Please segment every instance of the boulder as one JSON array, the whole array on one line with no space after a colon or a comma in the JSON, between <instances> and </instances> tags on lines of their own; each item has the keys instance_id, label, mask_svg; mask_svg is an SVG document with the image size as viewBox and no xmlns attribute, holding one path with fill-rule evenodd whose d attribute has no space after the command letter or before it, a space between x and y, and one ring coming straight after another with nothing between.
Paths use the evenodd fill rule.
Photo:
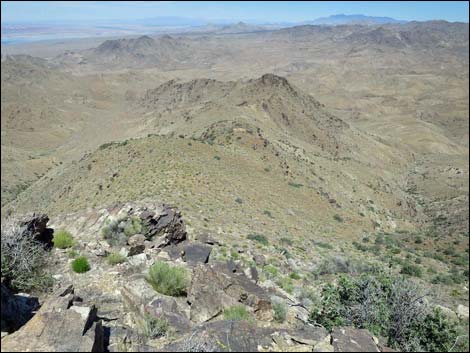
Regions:
<instances>
[{"instance_id":1,"label":"boulder","mask_svg":"<svg viewBox=\"0 0 470 353\"><path fill-rule=\"evenodd\" d=\"M146 264L147 259L147 255L145 253L141 253L136 255L128 257L128 263L132 266L141 266Z\"/></svg>"},{"instance_id":2,"label":"boulder","mask_svg":"<svg viewBox=\"0 0 470 353\"><path fill-rule=\"evenodd\" d=\"M144 279L140 278L123 287L121 291L125 311L131 313L132 320L138 325L146 319L146 316L153 316L164 317L168 322L172 330L176 334L182 334L188 332L191 328L191 323L184 313L180 311L176 301L174 298L157 293L151 287Z\"/></svg>"},{"instance_id":3,"label":"boulder","mask_svg":"<svg viewBox=\"0 0 470 353\"><path fill-rule=\"evenodd\" d=\"M143 253L145 249L145 245L143 244L139 244L141 245L135 245L130 247L128 252L128 256L134 256Z\"/></svg>"},{"instance_id":4,"label":"boulder","mask_svg":"<svg viewBox=\"0 0 470 353\"><path fill-rule=\"evenodd\" d=\"M146 240L146 238L144 235L140 234L136 234L130 237L129 238L127 242L129 246L144 245Z\"/></svg>"},{"instance_id":5,"label":"boulder","mask_svg":"<svg viewBox=\"0 0 470 353\"><path fill-rule=\"evenodd\" d=\"M255 260L256 265L261 266L261 267L266 265L266 260L265 256L261 255L254 255L253 258L254 262Z\"/></svg>"},{"instance_id":6,"label":"boulder","mask_svg":"<svg viewBox=\"0 0 470 353\"><path fill-rule=\"evenodd\" d=\"M459 304L457 308L457 316L462 319L468 319L469 317L469 307L465 306L461 304Z\"/></svg>"},{"instance_id":7,"label":"boulder","mask_svg":"<svg viewBox=\"0 0 470 353\"><path fill-rule=\"evenodd\" d=\"M74 295L73 287L70 286L66 288L54 293L52 297L48 299L33 318L17 331L9 335L2 339L2 351L19 352L23 351L76 352L100 352L104 351L104 335L101 321L98 321L96 314L97 310L93 305L85 305L80 298Z\"/></svg>"},{"instance_id":8,"label":"boulder","mask_svg":"<svg viewBox=\"0 0 470 353\"><path fill-rule=\"evenodd\" d=\"M193 266L199 263L207 263L212 250L211 246L203 244L199 244L189 244L184 247L183 250L184 253L182 257L183 261L187 262L188 264Z\"/></svg>"},{"instance_id":9,"label":"boulder","mask_svg":"<svg viewBox=\"0 0 470 353\"><path fill-rule=\"evenodd\" d=\"M230 272L225 266L199 265L194 269L190 288L188 292L188 300L191 304L190 317L192 322L200 323L211 320L221 314L223 310L231 306L241 303L246 305L252 309L258 320L268 321L272 321L272 307L270 299L270 294L250 280L243 273L236 273Z\"/></svg>"},{"instance_id":10,"label":"boulder","mask_svg":"<svg viewBox=\"0 0 470 353\"><path fill-rule=\"evenodd\" d=\"M345 327L341 328L334 328L331 334L332 339L332 343L335 352L380 352L372 336L368 330L364 329L356 329L349 327Z\"/></svg>"},{"instance_id":11,"label":"boulder","mask_svg":"<svg viewBox=\"0 0 470 353\"><path fill-rule=\"evenodd\" d=\"M187 233L185 229L185 225L180 212L177 208L166 205L164 205L161 214L156 215L152 212L145 211L140 214L140 217L143 221L147 230L145 237L149 240L158 235L164 232L165 236L165 241L158 246L161 247L179 243L187 239Z\"/></svg>"}]
</instances>

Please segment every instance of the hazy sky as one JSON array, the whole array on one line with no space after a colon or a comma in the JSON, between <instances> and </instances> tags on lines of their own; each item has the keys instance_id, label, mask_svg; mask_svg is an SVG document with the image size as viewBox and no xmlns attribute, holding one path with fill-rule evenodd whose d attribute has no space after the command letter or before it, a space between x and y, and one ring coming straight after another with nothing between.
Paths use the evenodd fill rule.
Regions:
<instances>
[{"instance_id":1,"label":"hazy sky","mask_svg":"<svg viewBox=\"0 0 470 353\"><path fill-rule=\"evenodd\" d=\"M364 1L351 2L347 1L303 2L238 1L228 2L221 1L215 2L165 1L44 1L1 1L1 23L22 22L67 21L126 20L141 19L162 16L173 16L211 20L221 19L265 22L310 20L335 14L362 14L374 16L384 16L407 20L422 20L443 19L449 21L456 21L469 22L469 6L467 1L434 1L422 2L378 1L374 2Z\"/></svg>"}]
</instances>

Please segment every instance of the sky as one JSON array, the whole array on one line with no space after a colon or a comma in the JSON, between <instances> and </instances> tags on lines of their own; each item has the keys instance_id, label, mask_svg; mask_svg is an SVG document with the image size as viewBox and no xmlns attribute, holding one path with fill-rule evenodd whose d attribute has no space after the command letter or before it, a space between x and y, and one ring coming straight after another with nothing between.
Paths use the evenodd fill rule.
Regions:
<instances>
[{"instance_id":1,"label":"sky","mask_svg":"<svg viewBox=\"0 0 470 353\"><path fill-rule=\"evenodd\" d=\"M337 14L362 14L372 16L384 16L402 20L414 20L421 21L437 19L465 22L469 22L469 6L467 1L335 1L210 1L16 1L1 1L1 24L14 23L67 22L84 21L88 22L108 20L133 20L164 16L173 16L199 19L208 21L225 20L256 22L260 23L281 22L299 22Z\"/></svg>"}]
</instances>

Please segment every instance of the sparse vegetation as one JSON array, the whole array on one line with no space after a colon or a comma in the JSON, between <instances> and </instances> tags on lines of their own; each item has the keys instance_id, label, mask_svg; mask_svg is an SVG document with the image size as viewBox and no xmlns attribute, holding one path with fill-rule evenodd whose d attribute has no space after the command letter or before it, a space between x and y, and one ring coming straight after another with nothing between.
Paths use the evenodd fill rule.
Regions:
<instances>
[{"instance_id":1,"label":"sparse vegetation","mask_svg":"<svg viewBox=\"0 0 470 353\"><path fill-rule=\"evenodd\" d=\"M116 247L125 245L129 237L136 234L144 234L148 231L145 226L142 222L140 218L135 216L127 218L128 217L113 220L101 230L103 238L111 245Z\"/></svg>"},{"instance_id":2,"label":"sparse vegetation","mask_svg":"<svg viewBox=\"0 0 470 353\"><path fill-rule=\"evenodd\" d=\"M126 258L121 254L116 252L111 252L113 253L108 254L106 258L108 264L113 265L119 264L125 262Z\"/></svg>"},{"instance_id":3,"label":"sparse vegetation","mask_svg":"<svg viewBox=\"0 0 470 353\"><path fill-rule=\"evenodd\" d=\"M264 235L256 234L249 234L246 238L257 242L265 246L269 245L269 241L268 240Z\"/></svg>"},{"instance_id":4,"label":"sparse vegetation","mask_svg":"<svg viewBox=\"0 0 470 353\"><path fill-rule=\"evenodd\" d=\"M77 257L73 262L72 260L71 266L74 272L79 273L84 273L90 270L90 266L88 260L85 256L79 256L81 257Z\"/></svg>"},{"instance_id":5,"label":"sparse vegetation","mask_svg":"<svg viewBox=\"0 0 470 353\"><path fill-rule=\"evenodd\" d=\"M342 223L343 221L344 223L344 220L340 215L336 214L333 216L334 220L335 220Z\"/></svg>"},{"instance_id":6,"label":"sparse vegetation","mask_svg":"<svg viewBox=\"0 0 470 353\"><path fill-rule=\"evenodd\" d=\"M162 337L166 335L170 327L168 322L166 318L160 313L157 315L152 315L146 312L144 318L140 325L140 330L143 336L147 338L153 339Z\"/></svg>"},{"instance_id":7,"label":"sparse vegetation","mask_svg":"<svg viewBox=\"0 0 470 353\"><path fill-rule=\"evenodd\" d=\"M272 304L273 306L274 315L273 316L275 321L279 323L283 323L286 319L287 313L287 308L285 303L281 300L274 300Z\"/></svg>"},{"instance_id":8,"label":"sparse vegetation","mask_svg":"<svg viewBox=\"0 0 470 353\"><path fill-rule=\"evenodd\" d=\"M74 244L73 236L68 232L65 230L60 230L56 232L54 232L53 240L52 240L55 247L62 249L69 248L73 246Z\"/></svg>"},{"instance_id":9,"label":"sparse vegetation","mask_svg":"<svg viewBox=\"0 0 470 353\"><path fill-rule=\"evenodd\" d=\"M252 315L250 313L247 309L245 305L235 305L224 310L224 311L223 315L225 320L238 321L249 321L252 319Z\"/></svg>"},{"instance_id":10,"label":"sparse vegetation","mask_svg":"<svg viewBox=\"0 0 470 353\"><path fill-rule=\"evenodd\" d=\"M164 262L157 262L151 266L146 279L157 292L171 296L185 296L189 282L189 275L185 269L181 267L171 266Z\"/></svg>"}]
</instances>

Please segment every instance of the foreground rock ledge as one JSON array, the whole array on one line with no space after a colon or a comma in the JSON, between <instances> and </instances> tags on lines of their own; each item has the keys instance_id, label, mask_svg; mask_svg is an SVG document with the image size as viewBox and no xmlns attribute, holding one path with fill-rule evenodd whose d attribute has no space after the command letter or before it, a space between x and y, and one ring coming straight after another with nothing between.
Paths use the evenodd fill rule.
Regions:
<instances>
[{"instance_id":1,"label":"foreground rock ledge","mask_svg":"<svg viewBox=\"0 0 470 353\"><path fill-rule=\"evenodd\" d=\"M96 308L92 305L87 306L81 302L81 299L74 295L74 291L72 286L57 291L48 301L47 300L35 316L16 332L3 338L1 342L1 352L23 352L27 351L44 352L104 352L104 336L101 321L97 321L96 312Z\"/></svg>"}]
</instances>

